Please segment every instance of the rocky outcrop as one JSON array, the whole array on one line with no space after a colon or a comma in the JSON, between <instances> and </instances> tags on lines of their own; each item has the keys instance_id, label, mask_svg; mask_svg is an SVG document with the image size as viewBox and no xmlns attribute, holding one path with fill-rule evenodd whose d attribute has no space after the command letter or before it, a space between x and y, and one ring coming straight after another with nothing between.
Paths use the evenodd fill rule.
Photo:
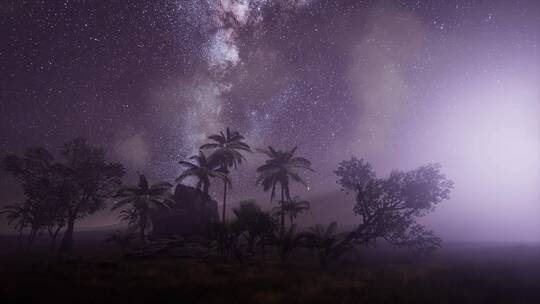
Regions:
<instances>
[{"instance_id":1,"label":"rocky outcrop","mask_svg":"<svg viewBox=\"0 0 540 304\"><path fill-rule=\"evenodd\" d=\"M200 190L186 185L178 184L173 195L174 204L171 204L171 209L167 210L163 209L154 211L151 216L153 225L152 236L156 238L166 237L174 235L189 236L200 236L206 234L210 223L218 221L218 213L217 202L211 199L211 197Z\"/></svg>"}]
</instances>

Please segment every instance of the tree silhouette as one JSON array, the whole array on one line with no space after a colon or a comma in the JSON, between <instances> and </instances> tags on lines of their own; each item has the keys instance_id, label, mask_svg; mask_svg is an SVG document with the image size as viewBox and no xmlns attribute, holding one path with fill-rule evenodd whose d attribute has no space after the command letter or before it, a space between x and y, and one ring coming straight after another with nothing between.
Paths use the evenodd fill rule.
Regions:
<instances>
[{"instance_id":1,"label":"tree silhouette","mask_svg":"<svg viewBox=\"0 0 540 304\"><path fill-rule=\"evenodd\" d=\"M129 228L135 228L138 226L139 222L139 216L137 210L133 207L132 206L125 209L121 210L118 218L119 220L127 222Z\"/></svg>"},{"instance_id":2,"label":"tree silhouette","mask_svg":"<svg viewBox=\"0 0 540 304\"><path fill-rule=\"evenodd\" d=\"M429 164L408 172L393 171L388 178L377 178L369 163L361 159L352 158L351 160L341 162L335 173L339 178L338 183L347 191L355 192L356 204L353 211L359 215L362 221L356 229L350 233L342 244L346 246L349 241L358 244L365 244L374 243L379 237L393 245L407 247L420 252L427 253L437 248L440 244L441 240L424 227L416 223L416 217L420 217L432 211L437 204L444 200L449 198L449 194L453 188L453 182L447 179L440 171L440 164Z\"/></svg>"},{"instance_id":3,"label":"tree silhouette","mask_svg":"<svg viewBox=\"0 0 540 304\"><path fill-rule=\"evenodd\" d=\"M70 199L66 200L67 226L60 248L62 252L68 253L72 251L74 225L76 220L83 218L101 209L105 206L105 201L113 195L121 183L121 179L125 172L123 166L118 163L107 163L103 149L90 146L86 140L81 138L77 138L65 143L60 155L66 160L58 165L69 183L64 192L69 194Z\"/></svg>"},{"instance_id":4,"label":"tree silhouette","mask_svg":"<svg viewBox=\"0 0 540 304\"><path fill-rule=\"evenodd\" d=\"M0 211L0 215L5 215L8 221L8 225L13 224L15 229L18 233L19 243L21 249L24 237L24 229L29 228L29 232L27 242L27 250L29 250L37 236L46 229L51 239L51 243L50 247L51 251L55 249L56 238L59 232L65 225L65 216L62 211L61 201L54 200L50 197L45 197L40 199L32 198L27 198L24 202L6 206Z\"/></svg>"},{"instance_id":5,"label":"tree silhouette","mask_svg":"<svg viewBox=\"0 0 540 304\"><path fill-rule=\"evenodd\" d=\"M22 248L24 229L29 228L27 243L27 248L29 248L38 232L43 229L45 224L44 217L40 212L45 210L43 202L55 192L59 179L55 174L59 172L54 169L54 158L50 152L41 147L29 147L24 152L22 156L17 156L12 154L5 156L2 160L2 164L3 168L21 181L22 186L26 199L21 203L9 206L5 208L3 213L8 217L8 222L15 223L15 227L19 233L19 246Z\"/></svg>"},{"instance_id":6,"label":"tree silhouette","mask_svg":"<svg viewBox=\"0 0 540 304\"><path fill-rule=\"evenodd\" d=\"M317 225L310 228L308 232L303 233L304 241L305 246L316 251L320 264L323 269L326 269L330 261L337 258L346 251L352 248L351 242L343 243L346 234L336 234L337 226L337 222L334 221L327 226L321 225Z\"/></svg>"},{"instance_id":7,"label":"tree silhouette","mask_svg":"<svg viewBox=\"0 0 540 304\"><path fill-rule=\"evenodd\" d=\"M289 214L289 218L291 225L294 225L294 221L298 216L306 211L308 211L310 207L309 202L305 200L301 200L299 196L296 196L291 199L279 202L280 206L275 208L274 212L281 216L281 212L284 212L285 214Z\"/></svg>"},{"instance_id":8,"label":"tree silhouette","mask_svg":"<svg viewBox=\"0 0 540 304\"><path fill-rule=\"evenodd\" d=\"M178 182L182 182L186 178L191 176L197 178L197 183L196 187L203 190L204 193L208 195L209 191L210 183L210 178L217 178L222 180L230 186L231 182L229 176L224 172L217 166L216 162L209 158L201 151L198 152L200 153L189 158L196 161L196 163L191 162L187 161L179 161L179 163L187 168L176 180Z\"/></svg>"},{"instance_id":9,"label":"tree silhouette","mask_svg":"<svg viewBox=\"0 0 540 304\"><path fill-rule=\"evenodd\" d=\"M245 159L241 152L242 151L251 152L249 145L243 142L244 138L239 132L231 131L229 127L227 127L225 133L220 131L220 134L214 134L208 137L208 139L214 142L204 144L199 148L204 149L213 149L211 159L219 163L220 171L221 171L228 175L231 167L235 167ZM224 223L226 219L226 210L227 190L228 184L224 179L224 182L222 216L222 222Z\"/></svg>"},{"instance_id":10,"label":"tree silhouette","mask_svg":"<svg viewBox=\"0 0 540 304\"><path fill-rule=\"evenodd\" d=\"M285 263L289 258L294 250L302 246L303 238L304 238L303 234L296 234L296 225L291 225L287 231L276 233L272 234L271 243L279 248L279 257L282 263Z\"/></svg>"},{"instance_id":11,"label":"tree silhouette","mask_svg":"<svg viewBox=\"0 0 540 304\"><path fill-rule=\"evenodd\" d=\"M296 147L289 151L274 150L270 145L267 150L259 150L260 152L265 154L270 158L266 160L265 164L256 169L259 175L256 181L257 185L261 184L265 192L271 190L271 195L270 200L272 201L275 196L276 185L279 184L281 188L281 202L285 202L286 200L290 200L289 179L302 184L307 187L307 185L297 172L299 169L313 171L311 164L308 160L302 157L295 157ZM285 217L284 204L281 204L282 209L281 216L281 233L284 233L285 229Z\"/></svg>"},{"instance_id":12,"label":"tree silhouette","mask_svg":"<svg viewBox=\"0 0 540 304\"><path fill-rule=\"evenodd\" d=\"M56 161L51 153L45 149L40 147L27 148L22 156L8 155L3 159L3 167L21 181L32 221L28 223L30 228L29 240L31 242L40 229L47 227L53 239L52 246L59 230L66 226L61 246L61 250L66 253L71 251L75 221L103 208L105 201L120 184L124 171L120 164L113 164L105 162L105 155L102 149L91 146L81 137L65 143L61 152L62 161Z\"/></svg>"},{"instance_id":13,"label":"tree silhouette","mask_svg":"<svg viewBox=\"0 0 540 304\"><path fill-rule=\"evenodd\" d=\"M233 209L233 212L236 218L231 224L231 229L240 235L244 236L247 243L247 248L249 252L253 252L254 247L257 243L264 247L266 239L275 231L276 226L276 222L272 216L266 212L265 212L258 206L254 200L241 201L238 207Z\"/></svg>"},{"instance_id":14,"label":"tree silhouette","mask_svg":"<svg viewBox=\"0 0 540 304\"><path fill-rule=\"evenodd\" d=\"M129 209L131 215L129 219L137 222L139 233L139 238L142 243L146 243L146 233L150 219L150 212L151 208L159 207L164 208L169 208L168 203L171 202L170 197L171 195L169 191L172 186L170 183L163 182L151 185L150 186L145 176L142 173L139 177L139 182L137 186L129 186L120 188L115 196L115 197L121 199L111 208L114 210L127 205L132 206Z\"/></svg>"},{"instance_id":15,"label":"tree silhouette","mask_svg":"<svg viewBox=\"0 0 540 304\"><path fill-rule=\"evenodd\" d=\"M0 210L0 215L4 215L8 222L8 226L13 224L15 229L18 233L19 243L19 249L22 249L24 237L24 230L29 224L31 220L30 218L29 205L22 203L15 203L17 204L10 205L3 207L1 211Z\"/></svg>"}]
</instances>

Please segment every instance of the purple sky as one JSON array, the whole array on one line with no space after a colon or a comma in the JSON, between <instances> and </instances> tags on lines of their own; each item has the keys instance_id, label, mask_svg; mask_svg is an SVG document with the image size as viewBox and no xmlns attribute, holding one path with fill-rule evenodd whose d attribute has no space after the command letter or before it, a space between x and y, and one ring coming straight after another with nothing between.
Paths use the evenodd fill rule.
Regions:
<instances>
[{"instance_id":1,"label":"purple sky","mask_svg":"<svg viewBox=\"0 0 540 304\"><path fill-rule=\"evenodd\" d=\"M339 189L332 172L338 162L354 155L371 161L382 176L392 168L411 169L427 162L441 162L444 172L457 183L451 199L425 220L446 239L540 241L540 164L539 55L540 1L475 1L215 0L180 0L176 1L52 1L40 2L2 1L0 5L0 154L21 152L27 145L43 145L55 152L63 141L81 135L106 148L111 158L123 162L132 172L145 172L151 179L173 180L182 169L175 162L193 153L207 135L229 126L242 132L255 148L270 145L283 149L298 145L299 153L311 160L317 173L305 175L312 187L310 194L297 188L297 194L317 198ZM254 169L262 160L262 156L251 156L247 165L234 174L233 201L253 196L266 203L267 195L253 186ZM2 171L0 178L1 205L11 203L20 196L13 180ZM90 219L88 224L112 222L114 216L103 212ZM340 223L355 223L347 202L335 208L345 208ZM331 206L335 200L317 202Z\"/></svg>"}]
</instances>

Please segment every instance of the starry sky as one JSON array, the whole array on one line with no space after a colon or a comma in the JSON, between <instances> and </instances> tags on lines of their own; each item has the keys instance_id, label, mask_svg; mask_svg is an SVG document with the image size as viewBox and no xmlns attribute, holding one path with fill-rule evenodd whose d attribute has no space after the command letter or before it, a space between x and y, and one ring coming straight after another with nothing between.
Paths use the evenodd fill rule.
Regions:
<instances>
[{"instance_id":1,"label":"starry sky","mask_svg":"<svg viewBox=\"0 0 540 304\"><path fill-rule=\"evenodd\" d=\"M297 187L296 193L314 197L339 190L332 172L338 162L354 155L370 160L383 176L392 168L411 169L427 162L440 162L448 176L456 182L453 199L428 221L451 238L500 239L540 240L540 207L539 60L540 1L452 1L269 0L67 1L1 1L0 11L0 154L21 152L28 145L42 145L56 152L61 143L76 136L86 136L92 143L104 147L111 159L122 162L129 170L128 180L141 171L154 180L173 180L181 171L177 161L194 153L207 136L228 126L241 132L253 147L273 146L282 150L298 146L298 153L312 161L315 173L305 175L311 186L311 194ZM247 164L233 174L232 201L247 197L268 198L253 185L255 168L264 160L260 155L249 155ZM1 172L2 206L20 197L13 180Z\"/></svg>"}]
</instances>

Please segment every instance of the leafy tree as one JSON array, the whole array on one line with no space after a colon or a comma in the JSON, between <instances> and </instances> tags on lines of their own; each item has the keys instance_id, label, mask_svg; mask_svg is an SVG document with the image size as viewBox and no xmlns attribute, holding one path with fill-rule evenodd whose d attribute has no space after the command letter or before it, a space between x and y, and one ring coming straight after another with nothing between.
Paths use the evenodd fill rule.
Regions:
<instances>
[{"instance_id":1,"label":"leafy tree","mask_svg":"<svg viewBox=\"0 0 540 304\"><path fill-rule=\"evenodd\" d=\"M23 203L16 204L5 208L4 213L8 218L8 223L15 223L15 228L19 233L19 246L22 247L24 230L29 227L29 232L27 242L27 249L30 248L36 236L46 229L51 237L51 249L54 249L55 242L57 234L65 225L65 216L64 212L65 198L62 194L65 184L62 173L54 162L54 158L50 152L43 148L39 147L31 147L26 149L22 156L10 155L5 156L2 160L2 165L5 170L11 173L22 182L22 187L26 198Z\"/></svg>"},{"instance_id":2,"label":"leafy tree","mask_svg":"<svg viewBox=\"0 0 540 304\"><path fill-rule=\"evenodd\" d=\"M290 191L289 187L291 179L296 182L300 183L307 187L306 182L302 179L297 171L300 170L306 170L313 171L310 161L302 157L296 157L295 154L297 148L296 147L289 151L274 150L270 145L267 150L258 150L266 155L270 158L266 160L265 164L256 169L259 175L256 181L257 185L261 184L265 192L271 190L271 201L275 198L275 193L276 185L279 184L281 189L281 202L285 202L286 200L290 200ZM285 213L282 209L281 216L281 233L284 233L285 229ZM280 204L283 209L285 204Z\"/></svg>"},{"instance_id":3,"label":"leafy tree","mask_svg":"<svg viewBox=\"0 0 540 304\"><path fill-rule=\"evenodd\" d=\"M304 239L304 243L306 247L316 251L320 264L323 269L327 268L329 262L337 258L346 251L352 248L351 242L345 242L345 234L336 234L337 226L337 222L334 221L327 226L321 225L312 226L309 231L303 234Z\"/></svg>"},{"instance_id":4,"label":"leafy tree","mask_svg":"<svg viewBox=\"0 0 540 304\"><path fill-rule=\"evenodd\" d=\"M220 179L226 183L230 186L231 182L229 176L219 168L213 160L209 158L201 151L198 152L200 153L189 158L196 161L196 163L191 162L187 161L180 161L179 163L188 168L175 180L178 182L182 182L185 178L190 177L194 177L198 179L196 187L202 190L205 194L209 194L210 180L212 178L216 178Z\"/></svg>"},{"instance_id":5,"label":"leafy tree","mask_svg":"<svg viewBox=\"0 0 540 304\"><path fill-rule=\"evenodd\" d=\"M70 199L66 201L67 227L60 247L60 251L68 253L72 250L74 226L77 219L81 219L105 207L106 200L112 197L117 189L121 184L121 179L125 173L123 166L118 163L108 163L105 158L105 154L103 149L89 145L86 139L80 138L75 138L74 140L66 142L61 152L64 162L59 164L61 172L63 171L65 177L69 182L64 192Z\"/></svg>"},{"instance_id":6,"label":"leafy tree","mask_svg":"<svg viewBox=\"0 0 540 304\"><path fill-rule=\"evenodd\" d=\"M29 232L27 240L27 250L30 249L36 237L44 231L48 232L51 239L51 250L55 250L55 244L56 238L59 232L65 225L65 220L61 211L62 206L59 206L58 201L51 201L46 198L40 200L27 198L24 202L4 207L0 212L0 215L5 215L9 225L13 224L19 235L19 248L22 248L24 236L24 230L29 227Z\"/></svg>"},{"instance_id":7,"label":"leafy tree","mask_svg":"<svg viewBox=\"0 0 540 304\"><path fill-rule=\"evenodd\" d=\"M200 149L213 149L211 159L219 163L220 171L228 175L231 167L236 168L238 164L241 164L245 159L240 151L251 152L249 145L243 142L244 138L239 132L231 131L227 126L225 133L223 132L209 136L208 139L214 142L203 144ZM226 205L228 184L224 179L222 222L225 222L226 216Z\"/></svg>"},{"instance_id":8,"label":"leafy tree","mask_svg":"<svg viewBox=\"0 0 540 304\"><path fill-rule=\"evenodd\" d=\"M423 216L432 211L437 204L448 198L453 186L453 182L447 179L440 171L440 164L427 164L409 172L393 171L388 178L377 178L369 163L361 159L352 158L351 160L341 162L335 173L339 178L338 182L344 190L354 192L356 200L354 212L360 216L361 222L357 228L349 234L343 243L345 245L349 241L359 244L370 244L381 238L393 245L407 247L420 252L429 252L440 246L441 240L430 231L416 222L416 218Z\"/></svg>"},{"instance_id":9,"label":"leafy tree","mask_svg":"<svg viewBox=\"0 0 540 304\"><path fill-rule=\"evenodd\" d=\"M49 227L54 234L65 225L66 229L60 248L62 252L69 253L72 249L74 227L76 220L83 218L104 207L105 201L121 183L121 178L124 174L124 169L120 164L106 163L103 149L90 146L85 139L77 138L65 143L60 153L62 161L55 161L53 155L44 148L28 148L22 156L10 155L3 158L3 165L6 170L21 180L24 193L36 224L29 238L36 234L38 227ZM54 226L58 227L56 229L50 228Z\"/></svg>"},{"instance_id":10,"label":"leafy tree","mask_svg":"<svg viewBox=\"0 0 540 304\"><path fill-rule=\"evenodd\" d=\"M44 215L39 213L45 210L43 202L48 200L56 189L58 178L54 175L53 164L54 158L50 152L41 147L31 147L26 149L21 157L12 154L5 156L2 160L2 167L7 171L20 180L26 198L24 202L6 207L3 212L8 219L8 223L15 223L15 228L19 233L19 243L22 248L24 230L28 228L29 232L27 242L27 247L29 249L35 237L44 227L47 223L44 220Z\"/></svg>"},{"instance_id":11,"label":"leafy tree","mask_svg":"<svg viewBox=\"0 0 540 304\"><path fill-rule=\"evenodd\" d=\"M139 233L139 238L141 242L146 243L146 233L150 219L150 210L156 207L165 208L169 208L168 203L172 202L170 190L172 186L170 183L163 182L151 185L150 186L145 176L141 174L139 177L139 182L137 186L128 186L120 188L115 196L115 197L121 199L115 203L112 210L128 205L132 206L128 210L129 220L137 222Z\"/></svg>"}]
</instances>

